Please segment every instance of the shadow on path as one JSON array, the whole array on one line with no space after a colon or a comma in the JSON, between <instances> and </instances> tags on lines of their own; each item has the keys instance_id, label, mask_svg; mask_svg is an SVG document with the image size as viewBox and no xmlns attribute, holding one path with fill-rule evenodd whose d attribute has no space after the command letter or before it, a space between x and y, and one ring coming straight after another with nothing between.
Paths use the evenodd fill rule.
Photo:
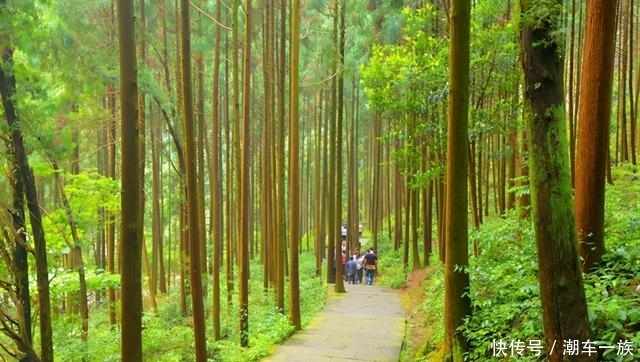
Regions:
<instances>
[{"instance_id":1,"label":"shadow on path","mask_svg":"<svg viewBox=\"0 0 640 362\"><path fill-rule=\"evenodd\" d=\"M397 294L388 288L363 284L353 285L346 284L347 293L333 293L333 285L329 285L330 291L325 309L317 314L307 327L296 333L281 345L277 345L271 355L261 361L266 362L289 362L352 361L397 362L401 351L405 329L405 312Z\"/></svg>"}]
</instances>

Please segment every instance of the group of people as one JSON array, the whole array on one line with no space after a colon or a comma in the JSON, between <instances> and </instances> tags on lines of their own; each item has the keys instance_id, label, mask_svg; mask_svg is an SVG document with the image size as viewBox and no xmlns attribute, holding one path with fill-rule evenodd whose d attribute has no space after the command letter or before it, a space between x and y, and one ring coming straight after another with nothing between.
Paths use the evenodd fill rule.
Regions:
<instances>
[{"instance_id":1,"label":"group of people","mask_svg":"<svg viewBox=\"0 0 640 362\"><path fill-rule=\"evenodd\" d=\"M361 254L357 250L354 255L347 257L347 253L344 249L342 253L343 261L342 261L345 279L350 284L361 284L364 275L365 280L368 285L372 285L375 278L377 267L377 256L372 248L369 248L366 254Z\"/></svg>"}]
</instances>

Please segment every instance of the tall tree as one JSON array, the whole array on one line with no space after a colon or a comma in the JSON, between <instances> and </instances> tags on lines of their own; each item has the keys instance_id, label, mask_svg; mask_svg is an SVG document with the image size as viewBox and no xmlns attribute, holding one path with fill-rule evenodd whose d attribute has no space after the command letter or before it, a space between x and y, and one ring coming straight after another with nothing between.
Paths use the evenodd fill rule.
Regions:
<instances>
[{"instance_id":1,"label":"tall tree","mask_svg":"<svg viewBox=\"0 0 640 362\"><path fill-rule=\"evenodd\" d=\"M333 105L336 126L336 137L334 141L336 144L336 175L335 179L336 187L336 195L335 193L336 205L335 212L333 215L335 219L336 231L341 223L342 218L343 188L343 151L344 97L344 69L345 39L346 35L345 18L345 6L346 0L334 0L334 25L336 53L335 54L336 81L335 86L335 101ZM336 256L336 269L340 276L344 273L341 261L341 248L336 248L335 252ZM345 292L344 279L337 277L334 286L335 292Z\"/></svg>"},{"instance_id":2,"label":"tall tree","mask_svg":"<svg viewBox=\"0 0 640 362\"><path fill-rule=\"evenodd\" d=\"M449 59L450 68L449 72L450 84L448 107L448 132L446 176L445 241L445 345L446 361L463 361L467 346L465 338L458 329L462 325L464 320L471 312L471 303L469 295L468 254L468 231L467 160L468 131L470 40L470 19L471 5L469 0L452 0L450 12L450 31L451 45Z\"/></svg>"},{"instance_id":3,"label":"tall tree","mask_svg":"<svg viewBox=\"0 0 640 362\"><path fill-rule=\"evenodd\" d=\"M133 0L118 1L118 13L120 77L121 127L121 180L122 184L121 199L120 249L122 261L121 270L121 359L126 362L137 362L142 361L142 329L141 242L143 229L141 213L143 212L138 195L142 190L142 183L139 172L140 156L139 152L138 111L138 96L135 37L135 22Z\"/></svg>"},{"instance_id":4,"label":"tall tree","mask_svg":"<svg viewBox=\"0 0 640 362\"><path fill-rule=\"evenodd\" d=\"M201 247L201 240L202 236L199 209L199 205L197 165L196 142L194 108L194 101L192 85L191 50L190 0L182 0L180 4L181 44L181 64L183 111L183 121L185 150L187 203L189 257L191 296L195 345L195 357L197 362L203 362L207 360L206 347L204 301L202 282Z\"/></svg>"},{"instance_id":5,"label":"tall tree","mask_svg":"<svg viewBox=\"0 0 640 362\"><path fill-rule=\"evenodd\" d=\"M279 0L272 5L279 4L279 23L278 38L276 42L276 54L277 63L276 67L277 79L277 83L276 87L277 91L277 124L276 128L277 132L275 146L276 150L275 165L276 171L275 180L275 221L274 226L276 229L274 233L276 237L273 241L274 243L275 261L275 286L277 309L284 311L285 289L286 251L285 245L287 241L286 218L286 210L287 206L285 198L286 180L285 181L286 159L285 145L286 131L286 106L286 54L288 37L286 32L288 0Z\"/></svg>"},{"instance_id":6,"label":"tall tree","mask_svg":"<svg viewBox=\"0 0 640 362\"><path fill-rule=\"evenodd\" d=\"M336 94L337 84L336 77L331 77L331 85L329 105L329 109L326 115L327 122L328 160L327 189L328 193L327 212L328 243L327 244L327 282L337 284L342 272L340 248L337 241L338 239L339 218L341 217L340 208L337 201L337 197L338 193L337 188L337 152L336 108ZM338 0L333 0L328 5L333 13L333 24L332 37L334 56L331 63L332 69L331 75L338 72L336 55L338 47L337 42L338 25L337 16ZM338 291L338 285L334 286Z\"/></svg>"},{"instance_id":7,"label":"tall tree","mask_svg":"<svg viewBox=\"0 0 640 362\"><path fill-rule=\"evenodd\" d=\"M573 210L568 148L564 112L564 89L563 84L562 39L558 38L563 10L563 0L554 0L551 4L547 1L523 0L521 4L520 34L521 56L525 79L526 120L529 138L529 158L533 221L537 248L540 291L547 356L550 361L584 361L595 360L596 356L581 355L568 357L551 351L556 342L569 340L588 341L591 337L581 271L578 258Z\"/></svg>"},{"instance_id":8,"label":"tall tree","mask_svg":"<svg viewBox=\"0 0 640 362\"><path fill-rule=\"evenodd\" d=\"M215 18L217 19L216 26L213 72L212 113L212 126L210 166L210 186L211 204L210 209L213 247L212 248L212 310L213 336L215 340L221 339L221 328L220 277L219 269L220 271L222 256L222 228L223 222L222 217L222 187L220 183L221 179L221 156L220 152L221 138L219 99L220 94L219 89L220 62L221 44L221 1L217 0L216 5Z\"/></svg>"},{"instance_id":9,"label":"tall tree","mask_svg":"<svg viewBox=\"0 0 640 362\"><path fill-rule=\"evenodd\" d=\"M297 330L301 330L299 280L299 267L298 263L300 235L300 180L299 149L300 145L299 126L299 82L300 18L300 5L299 0L292 0L291 4L290 55L290 67L289 134L289 252L290 263L289 280L290 284L289 297L290 308L289 317Z\"/></svg>"},{"instance_id":10,"label":"tall tree","mask_svg":"<svg viewBox=\"0 0 640 362\"><path fill-rule=\"evenodd\" d=\"M0 322L4 327L1 332L11 338L18 349L15 353L3 344L2 348L5 352L18 360L25 362L38 361L38 357L33 344L31 298L29 284L28 246L25 220L24 199L24 188L22 180L12 147L9 145L9 154L11 165L8 173L9 177L9 182L12 186L13 202L12 206L9 210L0 212L0 221L5 228L12 231L3 233L0 240L0 258L6 266L12 283L2 283L1 287L8 300L14 300L15 314L9 313L7 309L2 309L0 316Z\"/></svg>"},{"instance_id":11,"label":"tall tree","mask_svg":"<svg viewBox=\"0 0 640 362\"><path fill-rule=\"evenodd\" d=\"M69 227L72 239L68 244L72 251L73 267L77 269L78 274L79 290L78 301L79 299L79 309L81 321L81 336L83 341L86 342L88 337L89 319L89 313L87 289L87 285L85 273L85 265L82 252L82 248L78 233L77 223L68 198L64 189L64 183L60 176L61 171L56 161L52 159L51 163L54 173L56 182Z\"/></svg>"},{"instance_id":12,"label":"tall tree","mask_svg":"<svg viewBox=\"0 0 640 362\"><path fill-rule=\"evenodd\" d=\"M609 147L609 129L611 114L612 98L614 47L617 0L594 0L587 3L587 15L584 56L582 66L582 75L578 121L577 156L575 162L575 208L577 236L584 272L600 263L605 248L604 237L604 197Z\"/></svg>"},{"instance_id":13,"label":"tall tree","mask_svg":"<svg viewBox=\"0 0 640 362\"><path fill-rule=\"evenodd\" d=\"M35 179L33 172L30 166L26 150L20 121L15 104L16 88L16 80L13 71L14 60L13 56L14 50L11 44L11 34L4 32L10 29L3 26L0 32L0 96L2 103L5 117L11 133L11 145L15 154L15 162L24 187L24 195L19 195L26 197L32 233L36 263L36 273L38 293L40 328L41 360L45 362L53 361L53 345L51 315L51 305L49 287L49 279L47 259L47 248ZM10 14L5 0L0 0L0 12Z\"/></svg>"},{"instance_id":14,"label":"tall tree","mask_svg":"<svg viewBox=\"0 0 640 362\"><path fill-rule=\"evenodd\" d=\"M251 0L247 0L245 10L245 24L243 58L242 63L243 67L242 92L242 133L241 142L242 146L240 166L239 188L240 194L240 221L238 239L239 300L240 316L240 346L249 347L249 265L250 225L251 204L250 199L250 169L252 148L251 143L251 106L250 102L251 86L251 45L252 15Z\"/></svg>"}]
</instances>

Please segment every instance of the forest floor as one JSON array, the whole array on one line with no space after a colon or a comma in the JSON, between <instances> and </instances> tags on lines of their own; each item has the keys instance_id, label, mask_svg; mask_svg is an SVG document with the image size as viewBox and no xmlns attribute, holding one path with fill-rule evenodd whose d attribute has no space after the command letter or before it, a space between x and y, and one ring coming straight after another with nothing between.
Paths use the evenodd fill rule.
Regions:
<instances>
[{"instance_id":1,"label":"forest floor","mask_svg":"<svg viewBox=\"0 0 640 362\"><path fill-rule=\"evenodd\" d=\"M421 355L420 350L425 349L425 341L430 340L430 337L439 324L434 321L427 320L426 314L422 305L428 297L425 293L425 289L423 283L426 279L432 267L427 267L411 272L407 278L407 282L405 287L397 291L403 303L406 313L406 321L407 325L405 337L403 355L405 358L400 360L411 360L416 354Z\"/></svg>"}]
</instances>

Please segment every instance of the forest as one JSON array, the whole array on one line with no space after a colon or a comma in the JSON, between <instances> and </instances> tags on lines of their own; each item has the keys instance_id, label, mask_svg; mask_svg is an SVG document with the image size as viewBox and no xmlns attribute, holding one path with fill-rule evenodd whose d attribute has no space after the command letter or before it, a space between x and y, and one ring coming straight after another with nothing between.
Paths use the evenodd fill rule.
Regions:
<instances>
[{"instance_id":1,"label":"forest","mask_svg":"<svg viewBox=\"0 0 640 362\"><path fill-rule=\"evenodd\" d=\"M380 284L398 291L407 305L407 326L401 361L636 361L640 352L640 184L637 163L638 141L640 2L633 0L98 0L0 0L0 121L1 149L0 209L0 361L260 361L272 348L303 328L323 306L329 290L345 293L341 260L341 227L346 228L346 246L352 252L364 241L379 253Z\"/></svg>"}]
</instances>

